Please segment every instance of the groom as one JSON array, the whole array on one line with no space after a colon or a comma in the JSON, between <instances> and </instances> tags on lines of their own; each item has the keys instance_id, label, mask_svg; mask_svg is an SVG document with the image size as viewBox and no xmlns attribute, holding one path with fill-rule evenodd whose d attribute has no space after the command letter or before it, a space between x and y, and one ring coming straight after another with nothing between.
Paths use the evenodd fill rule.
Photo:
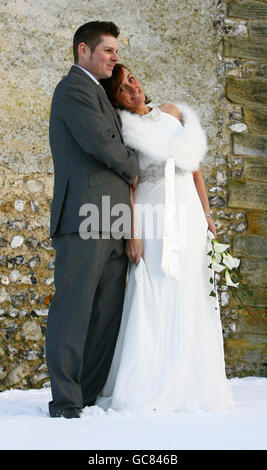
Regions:
<instances>
[{"instance_id":1,"label":"groom","mask_svg":"<svg viewBox=\"0 0 267 470\"><path fill-rule=\"evenodd\" d=\"M115 23L94 21L83 25L75 32L73 43L74 63L67 76L62 79L56 87L52 101L49 132L55 175L50 232L52 244L56 251L54 283L56 290L48 314L46 345L46 355L53 399L49 404L50 417L78 418L83 407L93 405L106 380L112 360L121 319L128 261L125 251L125 239L108 233L102 226L102 196L110 197L110 208L117 204L125 204L130 207L130 185L135 186L137 182L138 164L135 152L124 146L121 133L121 124L102 87L98 80L110 77L114 66L118 60L118 42L119 31ZM82 219L79 215L80 207L88 203L94 204L99 211L99 231L90 238L80 236L79 229Z\"/></svg>"}]
</instances>

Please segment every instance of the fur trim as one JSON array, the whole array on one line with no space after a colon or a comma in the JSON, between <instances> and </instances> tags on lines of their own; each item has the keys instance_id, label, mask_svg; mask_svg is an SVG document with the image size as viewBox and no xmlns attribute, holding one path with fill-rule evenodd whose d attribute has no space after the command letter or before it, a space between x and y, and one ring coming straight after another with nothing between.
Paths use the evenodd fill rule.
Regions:
<instances>
[{"instance_id":1,"label":"fur trim","mask_svg":"<svg viewBox=\"0 0 267 470\"><path fill-rule=\"evenodd\" d=\"M200 163L204 158L207 148L207 143L205 134L200 124L199 119L195 111L186 104L176 104L182 115L183 119L183 127L177 127L177 133L175 137L171 139L163 131L159 132L158 126L153 125L154 121L152 117L143 117L125 110L120 112L120 116L122 121L122 134L125 144L144 154L157 162L161 163L165 161L170 157L174 158L176 166L186 171L193 171L198 169Z\"/></svg>"}]
</instances>

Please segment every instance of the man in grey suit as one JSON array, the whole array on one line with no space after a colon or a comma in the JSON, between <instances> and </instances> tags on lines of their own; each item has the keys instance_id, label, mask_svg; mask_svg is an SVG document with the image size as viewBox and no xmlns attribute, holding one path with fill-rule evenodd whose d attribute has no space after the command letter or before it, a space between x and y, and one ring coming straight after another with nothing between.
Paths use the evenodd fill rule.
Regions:
<instances>
[{"instance_id":1,"label":"man in grey suit","mask_svg":"<svg viewBox=\"0 0 267 470\"><path fill-rule=\"evenodd\" d=\"M102 196L109 198L111 208L118 203L130 207L130 186L137 184L138 162L135 152L123 144L120 121L98 80L111 76L113 68L118 59L118 28L114 23L97 21L85 24L76 31L73 42L74 63L68 75L61 80L55 89L51 109L49 133L55 173L54 190L51 213L50 235L56 252L54 281L56 290L48 313L46 344L46 355L53 400L49 402L50 417L78 418L83 407L93 405L106 380L113 356L121 319L128 261L125 251L126 236L109 233L108 225L102 215ZM99 211L99 230L92 237L80 236L79 229L82 219L79 213L81 207L88 203L93 204Z\"/></svg>"}]
</instances>

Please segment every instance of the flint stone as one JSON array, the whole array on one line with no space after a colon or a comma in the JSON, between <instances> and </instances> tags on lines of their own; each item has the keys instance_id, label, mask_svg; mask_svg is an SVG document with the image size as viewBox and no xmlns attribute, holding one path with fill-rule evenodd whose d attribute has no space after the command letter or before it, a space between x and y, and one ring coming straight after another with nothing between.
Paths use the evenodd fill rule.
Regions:
<instances>
[{"instance_id":1,"label":"flint stone","mask_svg":"<svg viewBox=\"0 0 267 470\"><path fill-rule=\"evenodd\" d=\"M221 210L217 211L217 217L221 219L224 219L229 220L233 219L234 216L232 212L228 213L223 211L224 210Z\"/></svg>"},{"instance_id":2,"label":"flint stone","mask_svg":"<svg viewBox=\"0 0 267 470\"><path fill-rule=\"evenodd\" d=\"M10 301L10 297L5 288L3 287L1 288L0 289L0 304L5 302L6 301Z\"/></svg>"},{"instance_id":3,"label":"flint stone","mask_svg":"<svg viewBox=\"0 0 267 470\"><path fill-rule=\"evenodd\" d=\"M21 276L20 272L16 270L12 270L10 273L10 278L11 282L17 283L15 282L20 282Z\"/></svg>"},{"instance_id":4,"label":"flint stone","mask_svg":"<svg viewBox=\"0 0 267 470\"><path fill-rule=\"evenodd\" d=\"M24 210L25 202L25 201L18 199L17 198L14 202L14 206L16 211L21 212Z\"/></svg>"},{"instance_id":5,"label":"flint stone","mask_svg":"<svg viewBox=\"0 0 267 470\"><path fill-rule=\"evenodd\" d=\"M11 230L15 230L22 231L26 226L26 222L22 219L12 219L8 224L8 228Z\"/></svg>"},{"instance_id":6,"label":"flint stone","mask_svg":"<svg viewBox=\"0 0 267 470\"><path fill-rule=\"evenodd\" d=\"M247 224L243 222L240 222L236 224L231 224L229 225L230 229L235 231L238 232L244 232L247 228Z\"/></svg>"},{"instance_id":7,"label":"flint stone","mask_svg":"<svg viewBox=\"0 0 267 470\"><path fill-rule=\"evenodd\" d=\"M246 22L243 20L237 23L236 20L226 19L224 21L225 27L224 29L226 33L230 33L231 36L242 36L247 35L248 31L247 29Z\"/></svg>"},{"instance_id":8,"label":"flint stone","mask_svg":"<svg viewBox=\"0 0 267 470\"><path fill-rule=\"evenodd\" d=\"M227 178L226 175L225 170L220 171L219 169L216 174L216 181L219 186L222 185L223 185L227 182Z\"/></svg>"},{"instance_id":9,"label":"flint stone","mask_svg":"<svg viewBox=\"0 0 267 470\"><path fill-rule=\"evenodd\" d=\"M37 374L35 374L35 375L31 377L31 381L32 385L36 385L37 384L43 380L47 379L48 377L49 379L49 375L48 372L41 372Z\"/></svg>"},{"instance_id":10,"label":"flint stone","mask_svg":"<svg viewBox=\"0 0 267 470\"><path fill-rule=\"evenodd\" d=\"M247 129L247 125L243 123L236 123L229 126L229 127L233 132L242 133L246 131Z\"/></svg>"},{"instance_id":11,"label":"flint stone","mask_svg":"<svg viewBox=\"0 0 267 470\"><path fill-rule=\"evenodd\" d=\"M52 277L49 277L43 280L44 283L49 286L52 284L53 284L54 280L54 279L53 275Z\"/></svg>"},{"instance_id":12,"label":"flint stone","mask_svg":"<svg viewBox=\"0 0 267 470\"><path fill-rule=\"evenodd\" d=\"M10 283L8 276L4 275L2 275L1 278L1 284L5 285L9 285L9 281Z\"/></svg>"},{"instance_id":13,"label":"flint stone","mask_svg":"<svg viewBox=\"0 0 267 470\"><path fill-rule=\"evenodd\" d=\"M50 261L47 266L48 269L50 270L54 270L55 266L55 261L53 260L54 261Z\"/></svg>"},{"instance_id":14,"label":"flint stone","mask_svg":"<svg viewBox=\"0 0 267 470\"><path fill-rule=\"evenodd\" d=\"M13 307L10 307L9 312L9 316L13 317L14 318L19 316L20 312L19 310Z\"/></svg>"},{"instance_id":15,"label":"flint stone","mask_svg":"<svg viewBox=\"0 0 267 470\"><path fill-rule=\"evenodd\" d=\"M39 352L35 350L31 350L26 352L28 353L25 355L25 357L28 361L32 361L37 359L39 356Z\"/></svg>"},{"instance_id":16,"label":"flint stone","mask_svg":"<svg viewBox=\"0 0 267 470\"><path fill-rule=\"evenodd\" d=\"M2 328L3 333L5 333L5 337L6 341L10 341L9 340L15 333L18 327L19 326L15 323L12 323L7 326L8 327Z\"/></svg>"},{"instance_id":17,"label":"flint stone","mask_svg":"<svg viewBox=\"0 0 267 470\"><path fill-rule=\"evenodd\" d=\"M241 178L243 176L244 172L243 170L231 170L230 172L230 176L233 178Z\"/></svg>"},{"instance_id":18,"label":"flint stone","mask_svg":"<svg viewBox=\"0 0 267 470\"><path fill-rule=\"evenodd\" d=\"M30 275L21 275L20 271L14 270L10 272L10 278L11 282L17 283L20 284L27 284L31 285L32 284L32 280Z\"/></svg>"},{"instance_id":19,"label":"flint stone","mask_svg":"<svg viewBox=\"0 0 267 470\"><path fill-rule=\"evenodd\" d=\"M29 320L24 323L22 329L22 337L26 340L35 341L39 341L42 337L42 333L41 328L38 322L34 320Z\"/></svg>"},{"instance_id":20,"label":"flint stone","mask_svg":"<svg viewBox=\"0 0 267 470\"><path fill-rule=\"evenodd\" d=\"M35 309L34 311L37 316L47 316L48 314L48 309Z\"/></svg>"},{"instance_id":21,"label":"flint stone","mask_svg":"<svg viewBox=\"0 0 267 470\"><path fill-rule=\"evenodd\" d=\"M23 243L24 241L24 237L22 236L14 236L11 241L11 246L12 248L16 248L20 247Z\"/></svg>"},{"instance_id":22,"label":"flint stone","mask_svg":"<svg viewBox=\"0 0 267 470\"><path fill-rule=\"evenodd\" d=\"M209 202L211 207L218 207L220 208L225 207L226 203L225 201L221 196L217 195L209 198Z\"/></svg>"},{"instance_id":23,"label":"flint stone","mask_svg":"<svg viewBox=\"0 0 267 470\"><path fill-rule=\"evenodd\" d=\"M22 291L15 294L13 294L12 299L12 304L15 308L20 306L24 304L28 298L28 293L26 291Z\"/></svg>"},{"instance_id":24,"label":"flint stone","mask_svg":"<svg viewBox=\"0 0 267 470\"><path fill-rule=\"evenodd\" d=\"M38 241L37 239L33 237L29 237L29 239L25 242L28 247L32 249L36 248L37 247L39 242Z\"/></svg>"},{"instance_id":25,"label":"flint stone","mask_svg":"<svg viewBox=\"0 0 267 470\"><path fill-rule=\"evenodd\" d=\"M15 266L16 265L22 265L24 261L24 257L23 255L19 255L15 257L11 257L9 256L7 257L8 265ZM9 267L11 266L7 266Z\"/></svg>"},{"instance_id":26,"label":"flint stone","mask_svg":"<svg viewBox=\"0 0 267 470\"><path fill-rule=\"evenodd\" d=\"M38 203L35 201L30 201L30 205L33 212L37 212L38 210Z\"/></svg>"},{"instance_id":27,"label":"flint stone","mask_svg":"<svg viewBox=\"0 0 267 470\"><path fill-rule=\"evenodd\" d=\"M41 193L43 190L43 184L35 180L29 180L25 183L27 190L29 190L31 192L36 192Z\"/></svg>"},{"instance_id":28,"label":"flint stone","mask_svg":"<svg viewBox=\"0 0 267 470\"><path fill-rule=\"evenodd\" d=\"M221 295L221 303L222 307L224 307L228 305L229 301L229 294L226 292L222 292Z\"/></svg>"},{"instance_id":29,"label":"flint stone","mask_svg":"<svg viewBox=\"0 0 267 470\"><path fill-rule=\"evenodd\" d=\"M15 354L16 356L18 352L16 348L11 345L7 345L7 349L10 359L13 360Z\"/></svg>"},{"instance_id":30,"label":"flint stone","mask_svg":"<svg viewBox=\"0 0 267 470\"><path fill-rule=\"evenodd\" d=\"M3 380L7 375L7 370L6 366L1 366L0 369L0 380Z\"/></svg>"},{"instance_id":31,"label":"flint stone","mask_svg":"<svg viewBox=\"0 0 267 470\"><path fill-rule=\"evenodd\" d=\"M51 251L49 250L53 250L53 246L52 248L50 239L48 240L43 240L40 242L40 246L46 250Z\"/></svg>"},{"instance_id":32,"label":"flint stone","mask_svg":"<svg viewBox=\"0 0 267 470\"><path fill-rule=\"evenodd\" d=\"M30 281L32 285L36 285L38 281L37 280L33 275L30 275L29 280Z\"/></svg>"},{"instance_id":33,"label":"flint stone","mask_svg":"<svg viewBox=\"0 0 267 470\"><path fill-rule=\"evenodd\" d=\"M30 373L30 369L28 364L27 362L23 362L14 368L10 374L7 380L7 385L13 385L19 382L23 379Z\"/></svg>"},{"instance_id":34,"label":"flint stone","mask_svg":"<svg viewBox=\"0 0 267 470\"><path fill-rule=\"evenodd\" d=\"M213 193L217 193L223 190L222 189L220 186L217 186L209 188L209 192Z\"/></svg>"},{"instance_id":35,"label":"flint stone","mask_svg":"<svg viewBox=\"0 0 267 470\"><path fill-rule=\"evenodd\" d=\"M33 268L40 265L41 261L41 259L39 255L38 255L31 257L27 264L30 268Z\"/></svg>"}]
</instances>

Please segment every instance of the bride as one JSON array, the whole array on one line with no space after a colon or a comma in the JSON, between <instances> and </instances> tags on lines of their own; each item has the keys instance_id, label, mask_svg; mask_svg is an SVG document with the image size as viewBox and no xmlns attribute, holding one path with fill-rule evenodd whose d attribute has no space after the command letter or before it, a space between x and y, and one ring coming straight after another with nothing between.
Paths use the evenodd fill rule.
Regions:
<instances>
[{"instance_id":1,"label":"bride","mask_svg":"<svg viewBox=\"0 0 267 470\"><path fill-rule=\"evenodd\" d=\"M133 262L130 266L120 330L109 375L99 400L115 410L131 409L148 410L181 410L190 409L219 410L231 407L233 403L225 372L222 330L218 301L209 295L210 290L207 253L209 249L210 238L216 236L216 229L209 212L209 204L204 181L199 165L203 159L207 149L205 136L195 112L187 105L164 104L160 106L151 106L138 79L122 64L116 64L112 77L101 82L111 102L118 110L122 123L122 131L125 144L137 150L140 168L138 185L134 192L134 231L132 240L128 240L128 256Z\"/></svg>"}]
</instances>

